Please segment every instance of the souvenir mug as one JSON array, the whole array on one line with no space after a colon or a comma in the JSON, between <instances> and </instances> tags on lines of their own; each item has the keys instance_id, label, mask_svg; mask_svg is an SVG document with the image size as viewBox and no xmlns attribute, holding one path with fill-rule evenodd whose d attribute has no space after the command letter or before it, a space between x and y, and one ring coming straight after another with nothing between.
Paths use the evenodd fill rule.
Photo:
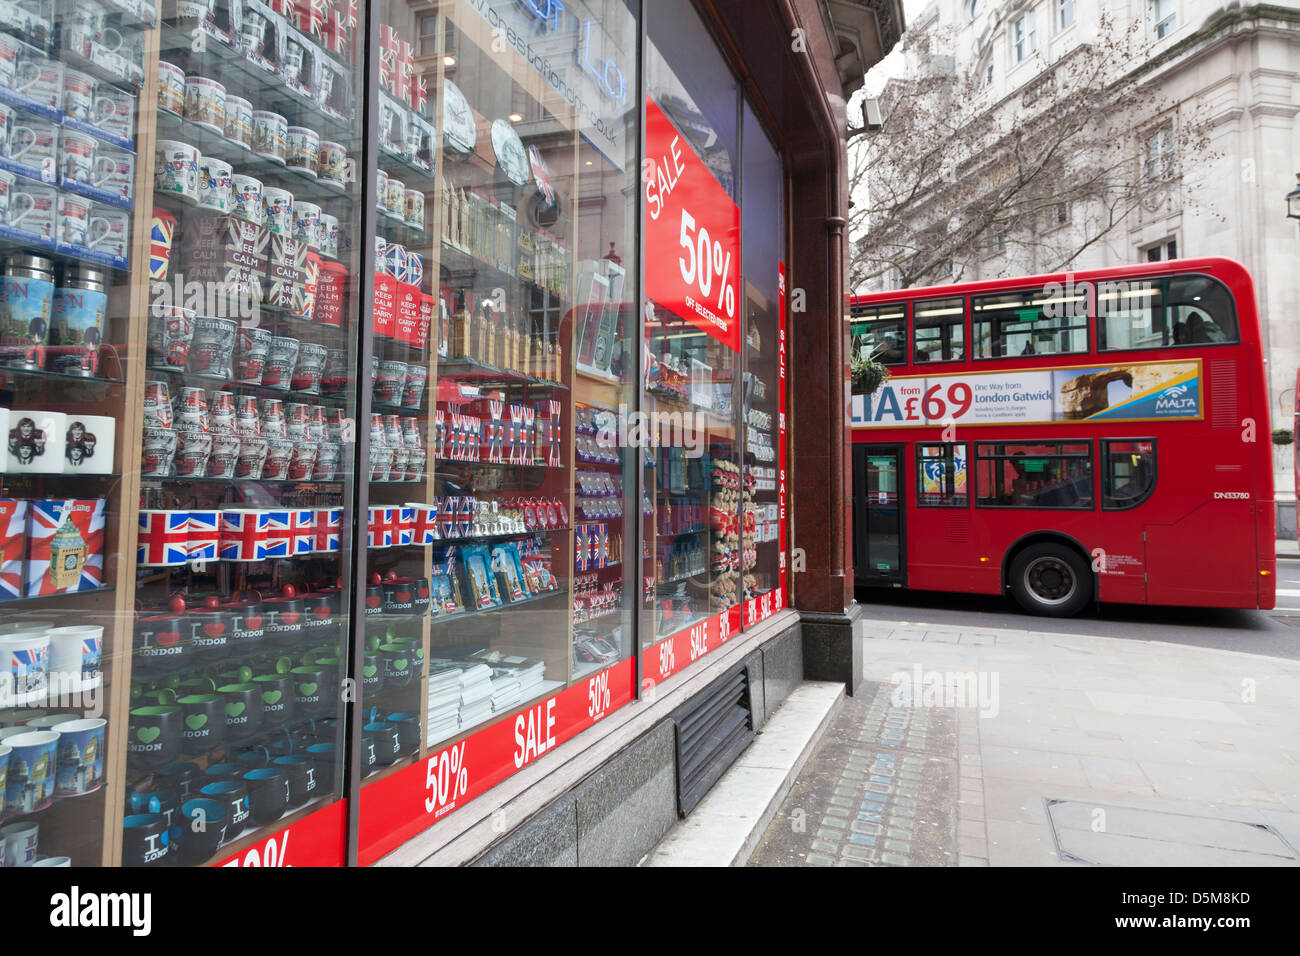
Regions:
<instances>
[{"instance_id":1,"label":"souvenir mug","mask_svg":"<svg viewBox=\"0 0 1300 956\"><path fill-rule=\"evenodd\" d=\"M92 206L91 225L87 241L88 247L118 258L126 258L129 236L131 214L125 210L97 203ZM101 220L104 224L101 230L97 225Z\"/></svg>"},{"instance_id":2,"label":"souvenir mug","mask_svg":"<svg viewBox=\"0 0 1300 956\"><path fill-rule=\"evenodd\" d=\"M313 246L318 246L321 217L321 211L319 205L304 201L297 201L293 207L293 236L301 242Z\"/></svg>"},{"instance_id":3,"label":"souvenir mug","mask_svg":"<svg viewBox=\"0 0 1300 956\"><path fill-rule=\"evenodd\" d=\"M226 119L226 89L224 85L207 77L190 75L185 77L185 118L204 128L223 135Z\"/></svg>"},{"instance_id":4,"label":"souvenir mug","mask_svg":"<svg viewBox=\"0 0 1300 956\"><path fill-rule=\"evenodd\" d=\"M199 199L198 182L198 170L199 152L195 147L182 142L159 139L157 147L156 179L155 188L161 192L168 193L185 202L197 204Z\"/></svg>"},{"instance_id":5,"label":"souvenir mug","mask_svg":"<svg viewBox=\"0 0 1300 956\"><path fill-rule=\"evenodd\" d=\"M342 145L336 142L325 140L319 142L317 169L317 174L320 181L340 188L346 185L344 181L346 157L346 150Z\"/></svg>"},{"instance_id":6,"label":"souvenir mug","mask_svg":"<svg viewBox=\"0 0 1300 956\"><path fill-rule=\"evenodd\" d=\"M16 181L15 173L0 169L0 223L8 224L10 204Z\"/></svg>"},{"instance_id":7,"label":"souvenir mug","mask_svg":"<svg viewBox=\"0 0 1300 956\"><path fill-rule=\"evenodd\" d=\"M338 254L339 223L338 218L327 213L321 213L316 246L323 255L330 257L337 258Z\"/></svg>"},{"instance_id":8,"label":"souvenir mug","mask_svg":"<svg viewBox=\"0 0 1300 956\"><path fill-rule=\"evenodd\" d=\"M273 233L284 236L293 235L294 196L286 190L276 187L264 186L262 191L265 226Z\"/></svg>"},{"instance_id":9,"label":"souvenir mug","mask_svg":"<svg viewBox=\"0 0 1300 956\"><path fill-rule=\"evenodd\" d=\"M176 115L183 115L185 108L186 78L183 70L173 64L163 61L159 61L158 66L159 88L159 107Z\"/></svg>"},{"instance_id":10,"label":"souvenir mug","mask_svg":"<svg viewBox=\"0 0 1300 956\"><path fill-rule=\"evenodd\" d=\"M62 106L65 116L86 123L97 124L103 116L112 116L116 111L115 103L112 97L99 94L97 81L91 75L72 69L64 69Z\"/></svg>"},{"instance_id":11,"label":"souvenir mug","mask_svg":"<svg viewBox=\"0 0 1300 956\"><path fill-rule=\"evenodd\" d=\"M265 210L263 204L263 183L254 177L235 173L232 177L233 191L232 211L236 216L261 225L265 223Z\"/></svg>"},{"instance_id":12,"label":"souvenir mug","mask_svg":"<svg viewBox=\"0 0 1300 956\"><path fill-rule=\"evenodd\" d=\"M230 164L216 157L200 156L199 205L223 214L231 211L233 207L232 186L232 168Z\"/></svg>"},{"instance_id":13,"label":"souvenir mug","mask_svg":"<svg viewBox=\"0 0 1300 956\"><path fill-rule=\"evenodd\" d=\"M241 43L245 52L255 55L262 55L267 22L264 16L253 10L249 9L243 12L241 31L240 35Z\"/></svg>"},{"instance_id":14,"label":"souvenir mug","mask_svg":"<svg viewBox=\"0 0 1300 956\"><path fill-rule=\"evenodd\" d=\"M147 350L149 367L170 370L184 370L187 366L190 344L193 334L194 312L185 308L155 304L150 307L148 321ZM146 413L148 409L148 397L146 397ZM167 412L170 416L170 404Z\"/></svg>"},{"instance_id":15,"label":"souvenir mug","mask_svg":"<svg viewBox=\"0 0 1300 956\"><path fill-rule=\"evenodd\" d=\"M253 122L252 147L256 154L279 164L285 164L287 155L287 121L283 115L270 111L255 111L252 115Z\"/></svg>"},{"instance_id":16,"label":"souvenir mug","mask_svg":"<svg viewBox=\"0 0 1300 956\"><path fill-rule=\"evenodd\" d=\"M57 236L59 240L75 245L86 247L89 242L89 233L92 225L91 210L94 204L89 200L71 193L60 193L58 199L58 209L59 223ZM105 227L105 220L98 219L98 228L102 231Z\"/></svg>"},{"instance_id":17,"label":"souvenir mug","mask_svg":"<svg viewBox=\"0 0 1300 956\"><path fill-rule=\"evenodd\" d=\"M24 180L16 182L12 190L7 225L43 238L54 239L57 219L57 190L51 187L39 186Z\"/></svg>"},{"instance_id":18,"label":"souvenir mug","mask_svg":"<svg viewBox=\"0 0 1300 956\"><path fill-rule=\"evenodd\" d=\"M389 177L386 171L381 168L376 171L377 191L376 190L377 201L377 208L382 212L388 212L388 187Z\"/></svg>"},{"instance_id":19,"label":"souvenir mug","mask_svg":"<svg viewBox=\"0 0 1300 956\"><path fill-rule=\"evenodd\" d=\"M319 134L309 128L300 126L289 126L287 130L287 153L286 162L288 167L295 168L313 175L317 175L320 147Z\"/></svg>"},{"instance_id":20,"label":"souvenir mug","mask_svg":"<svg viewBox=\"0 0 1300 956\"><path fill-rule=\"evenodd\" d=\"M251 148L252 139L253 111L249 101L241 97L228 95L226 101L226 116L224 134L227 138L246 147Z\"/></svg>"},{"instance_id":21,"label":"souvenir mug","mask_svg":"<svg viewBox=\"0 0 1300 956\"><path fill-rule=\"evenodd\" d=\"M287 84L300 84L305 55L305 51L302 45L293 39L288 39L285 44L285 51L283 67L283 75Z\"/></svg>"},{"instance_id":22,"label":"souvenir mug","mask_svg":"<svg viewBox=\"0 0 1300 956\"><path fill-rule=\"evenodd\" d=\"M386 209L389 214L400 219L405 219L406 197L406 187L404 182L390 177L387 182Z\"/></svg>"}]
</instances>

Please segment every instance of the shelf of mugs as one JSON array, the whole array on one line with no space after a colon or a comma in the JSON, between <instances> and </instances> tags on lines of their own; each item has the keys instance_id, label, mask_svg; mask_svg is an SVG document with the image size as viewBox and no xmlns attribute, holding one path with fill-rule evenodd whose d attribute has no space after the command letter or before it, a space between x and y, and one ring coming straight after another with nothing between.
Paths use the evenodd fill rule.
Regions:
<instances>
[{"instance_id":1,"label":"shelf of mugs","mask_svg":"<svg viewBox=\"0 0 1300 956\"><path fill-rule=\"evenodd\" d=\"M286 183L296 199L306 200L322 205L334 203L351 203L351 197L345 184L335 185L306 168L288 165L284 162L256 153L249 147L209 128L159 107L157 112L159 139L184 143L197 149L201 156L211 156L229 163L235 173L261 178L273 176ZM190 208L207 209L160 190L154 197L174 200ZM220 210L212 209L213 214L221 214Z\"/></svg>"},{"instance_id":2,"label":"shelf of mugs","mask_svg":"<svg viewBox=\"0 0 1300 956\"><path fill-rule=\"evenodd\" d=\"M355 137L354 120L331 109L323 108L312 94L288 85L275 66L262 58L250 56L236 43L229 43L223 32L207 24L185 28L164 23L161 30L160 54L164 60L172 60L183 54L204 62L208 74L228 76L235 72L263 101L262 109L276 105L279 112L295 111L299 119L311 119L300 125L311 125L319 131L337 137ZM337 78L340 69L336 65L328 71Z\"/></svg>"},{"instance_id":3,"label":"shelf of mugs","mask_svg":"<svg viewBox=\"0 0 1300 956\"><path fill-rule=\"evenodd\" d=\"M77 110L77 114L69 114L59 106L50 105L49 99L37 99L0 85L0 101L21 111L67 129L90 136L101 142L134 155L133 116L135 104L135 95L120 90L121 101L110 122L107 115L97 124L81 119L81 115L90 116L86 101L93 103L97 89L73 91L65 77L60 102ZM102 101L113 102L116 96L103 96ZM74 101L73 97L83 97Z\"/></svg>"},{"instance_id":4,"label":"shelf of mugs","mask_svg":"<svg viewBox=\"0 0 1300 956\"><path fill-rule=\"evenodd\" d=\"M164 374L176 377L191 385L213 391L226 391L232 394L274 399L299 399L305 404L319 404L339 408L346 408L352 400L348 394L315 394L293 389L283 389L251 382L232 381L227 376L211 376L182 369L149 366L147 371L150 376Z\"/></svg>"},{"instance_id":5,"label":"shelf of mugs","mask_svg":"<svg viewBox=\"0 0 1300 956\"><path fill-rule=\"evenodd\" d=\"M250 486L261 488L308 488L319 485L342 485L348 481L348 476L341 474L331 479L310 478L304 479L270 479L243 477L177 476L143 476L141 480L141 489L160 488L170 486L181 486L202 485L212 487L222 487L239 488ZM98 476L102 477L119 477L117 476Z\"/></svg>"},{"instance_id":6,"label":"shelf of mugs","mask_svg":"<svg viewBox=\"0 0 1300 956\"><path fill-rule=\"evenodd\" d=\"M559 588L504 603L480 608L470 608L447 614L431 614L430 619L434 625L444 625L469 619L489 616L497 612L508 610L524 605L553 599L559 597L568 598L567 589Z\"/></svg>"}]
</instances>

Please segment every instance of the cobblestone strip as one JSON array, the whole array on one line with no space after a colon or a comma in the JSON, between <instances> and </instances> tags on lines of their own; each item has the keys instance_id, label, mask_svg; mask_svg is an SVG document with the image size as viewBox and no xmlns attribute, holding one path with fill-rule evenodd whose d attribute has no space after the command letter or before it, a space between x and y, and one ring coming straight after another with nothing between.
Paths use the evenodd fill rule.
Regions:
<instances>
[{"instance_id":1,"label":"cobblestone strip","mask_svg":"<svg viewBox=\"0 0 1300 956\"><path fill-rule=\"evenodd\" d=\"M958 865L959 710L952 708L913 707L893 701L893 685L866 681L859 694L847 702L792 787L787 798L750 861L750 865L867 866Z\"/></svg>"}]
</instances>

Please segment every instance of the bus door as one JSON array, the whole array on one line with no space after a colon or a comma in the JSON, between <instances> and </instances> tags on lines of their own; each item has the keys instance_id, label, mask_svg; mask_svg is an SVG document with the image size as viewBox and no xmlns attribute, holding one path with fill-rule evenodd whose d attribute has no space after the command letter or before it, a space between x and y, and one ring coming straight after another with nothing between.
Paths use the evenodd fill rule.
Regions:
<instances>
[{"instance_id":1,"label":"bus door","mask_svg":"<svg viewBox=\"0 0 1300 956\"><path fill-rule=\"evenodd\" d=\"M903 445L854 445L854 543L855 579L858 584L905 586L905 554Z\"/></svg>"}]
</instances>

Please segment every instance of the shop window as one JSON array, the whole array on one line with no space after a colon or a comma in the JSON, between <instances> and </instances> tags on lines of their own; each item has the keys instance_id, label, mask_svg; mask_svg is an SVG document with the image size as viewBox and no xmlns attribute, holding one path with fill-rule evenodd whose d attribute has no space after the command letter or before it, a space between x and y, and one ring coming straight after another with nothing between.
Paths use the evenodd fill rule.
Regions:
<instances>
[{"instance_id":1,"label":"shop window","mask_svg":"<svg viewBox=\"0 0 1300 956\"><path fill-rule=\"evenodd\" d=\"M1156 441L1150 438L1137 440L1102 440L1101 451L1104 466L1102 506L1104 510L1124 510L1136 507L1148 499L1155 489L1157 476Z\"/></svg>"},{"instance_id":2,"label":"shop window","mask_svg":"<svg viewBox=\"0 0 1300 956\"><path fill-rule=\"evenodd\" d=\"M851 310L851 346L855 356L865 359L871 357L885 365L904 365L907 361L905 344L907 340L906 302L876 306L853 306Z\"/></svg>"},{"instance_id":3,"label":"shop window","mask_svg":"<svg viewBox=\"0 0 1300 956\"><path fill-rule=\"evenodd\" d=\"M967 467L967 456L968 446L964 443L945 443L939 444L917 444L918 479L917 486L917 501L919 506L940 507L967 507L969 503L969 493Z\"/></svg>"},{"instance_id":4,"label":"shop window","mask_svg":"<svg viewBox=\"0 0 1300 956\"><path fill-rule=\"evenodd\" d=\"M779 493L784 461L782 420L785 350L783 263L784 213L783 163L750 107L745 104L742 132L743 252L746 320L744 390L742 505L740 537L744 626L755 624L785 605L781 591L785 567Z\"/></svg>"},{"instance_id":5,"label":"shop window","mask_svg":"<svg viewBox=\"0 0 1300 956\"><path fill-rule=\"evenodd\" d=\"M739 89L691 4L685 0L668 0L647 7L645 157L652 170L652 187L646 190L646 365L642 409L659 427L660 440L645 450L647 496L643 503L642 616L642 673L656 680L667 677L740 628L747 574L743 519L747 475L741 447L740 418L753 408L766 409L775 398L774 381L744 378L740 352L770 333L766 323L751 315L751 294L741 283ZM698 199L684 205L687 189L667 187L668 178L682 176Z\"/></svg>"},{"instance_id":6,"label":"shop window","mask_svg":"<svg viewBox=\"0 0 1300 956\"><path fill-rule=\"evenodd\" d=\"M913 343L912 348L913 362L919 363L961 360L965 358L964 338L965 332L965 300L961 298L920 301L913 303Z\"/></svg>"},{"instance_id":7,"label":"shop window","mask_svg":"<svg viewBox=\"0 0 1300 956\"><path fill-rule=\"evenodd\" d=\"M1092 448L1089 442L1026 442L1018 443L976 444L976 505L983 507L1086 510L1093 508Z\"/></svg>"},{"instance_id":8,"label":"shop window","mask_svg":"<svg viewBox=\"0 0 1300 956\"><path fill-rule=\"evenodd\" d=\"M1040 290L971 297L972 329L976 358L1046 355L1086 352L1088 348L1088 303L1086 287L1072 287L1061 290L1047 288Z\"/></svg>"}]
</instances>

